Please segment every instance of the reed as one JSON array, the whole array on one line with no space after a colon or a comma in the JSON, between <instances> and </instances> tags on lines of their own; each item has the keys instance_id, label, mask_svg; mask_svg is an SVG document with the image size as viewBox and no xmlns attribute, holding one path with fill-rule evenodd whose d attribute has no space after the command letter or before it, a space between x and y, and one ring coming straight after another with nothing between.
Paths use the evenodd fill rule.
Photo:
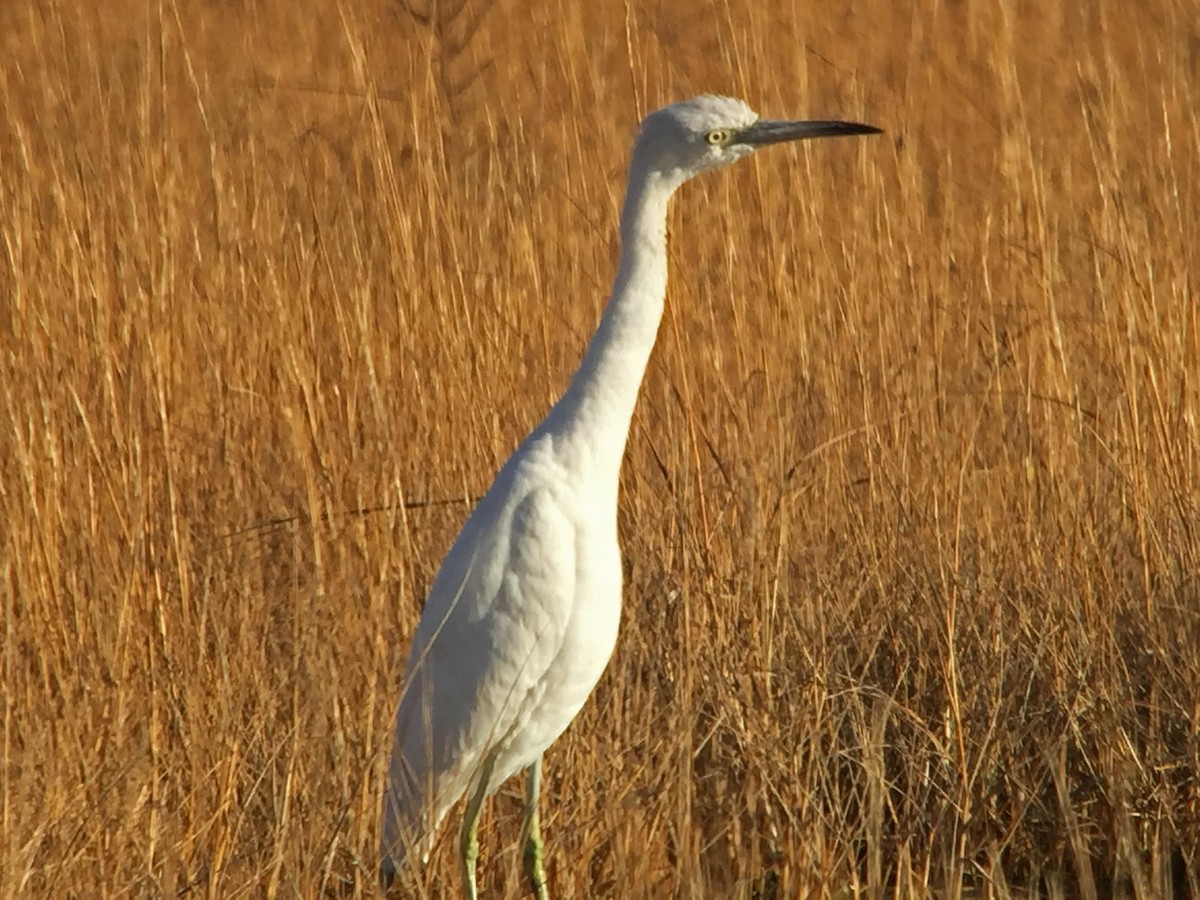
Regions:
<instances>
[{"instance_id":1,"label":"reed","mask_svg":"<svg viewBox=\"0 0 1200 900\"><path fill-rule=\"evenodd\" d=\"M372 896L380 793L400 672L425 591L471 500L565 384L600 313L615 257L616 212L634 121L649 108L705 90L741 94L766 114L857 118L886 128L886 139L785 149L685 189L676 206L668 312L631 437L621 511L627 582L622 638L597 695L546 760L550 885L562 897L1180 897L1200 894L1200 320L1197 313L1200 201L1200 30L1185 4L861 3L843 10L728 0L701 14L680 5L440 4L152 4L113 0L92 7L53 1L0 8L0 657L3 676L0 891L5 896ZM489 897L520 897L518 784L484 815L482 889ZM452 840L405 888L435 898L454 890Z\"/></svg>"}]
</instances>

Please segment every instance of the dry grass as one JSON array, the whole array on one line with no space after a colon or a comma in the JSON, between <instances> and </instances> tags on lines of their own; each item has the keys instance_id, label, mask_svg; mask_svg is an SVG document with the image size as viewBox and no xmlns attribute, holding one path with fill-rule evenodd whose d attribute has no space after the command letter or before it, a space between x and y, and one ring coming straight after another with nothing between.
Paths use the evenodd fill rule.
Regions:
<instances>
[{"instance_id":1,"label":"dry grass","mask_svg":"<svg viewBox=\"0 0 1200 900\"><path fill-rule=\"evenodd\" d=\"M592 703L547 759L551 883L560 897L1072 896L1200 895L1200 240L1200 28L1190 4L948 2L824 4L598 5L563 15L554 3L413 6L379 0L307 10L285 3L6 3L0 12L0 164L0 651L3 669L0 895L307 896L373 892L378 794L400 668L425 589L471 498L565 383L605 300L630 131L639 112L703 89L742 93L767 113L859 117L887 128L888 137L781 150L687 187L676 207L669 309L630 442L621 515L629 587L619 649ZM488 897L519 896L516 785L485 817L482 883ZM448 840L414 892L436 898L457 889Z\"/></svg>"}]
</instances>

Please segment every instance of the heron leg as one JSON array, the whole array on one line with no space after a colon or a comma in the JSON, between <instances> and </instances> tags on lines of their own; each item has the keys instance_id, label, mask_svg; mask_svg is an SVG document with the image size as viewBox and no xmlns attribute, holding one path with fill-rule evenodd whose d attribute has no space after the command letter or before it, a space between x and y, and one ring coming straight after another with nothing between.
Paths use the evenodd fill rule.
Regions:
<instances>
[{"instance_id":1,"label":"heron leg","mask_svg":"<svg viewBox=\"0 0 1200 900\"><path fill-rule=\"evenodd\" d=\"M522 831L524 868L532 886L535 897L539 900L549 900L543 861L543 843L540 832L539 817L539 805L541 770L542 760L540 756L526 769L526 798L524 822Z\"/></svg>"},{"instance_id":2,"label":"heron leg","mask_svg":"<svg viewBox=\"0 0 1200 900\"><path fill-rule=\"evenodd\" d=\"M487 791L495 758L488 758L481 771L475 790L469 797L460 834L460 849L464 897L468 900L477 900L476 871L476 864L479 848L477 836L478 822Z\"/></svg>"}]
</instances>

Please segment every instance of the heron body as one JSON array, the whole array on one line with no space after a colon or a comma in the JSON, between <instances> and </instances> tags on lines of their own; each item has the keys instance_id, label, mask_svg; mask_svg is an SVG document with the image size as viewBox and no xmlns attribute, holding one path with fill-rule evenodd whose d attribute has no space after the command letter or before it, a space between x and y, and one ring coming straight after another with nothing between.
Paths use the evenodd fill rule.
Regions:
<instances>
[{"instance_id":1,"label":"heron body","mask_svg":"<svg viewBox=\"0 0 1200 900\"><path fill-rule=\"evenodd\" d=\"M449 551L432 586L412 644L397 719L383 818L383 874L388 881L410 852L427 856L440 821L465 793L468 799L460 846L466 897L475 897L475 827L483 801L518 771L528 771L524 834L526 869L538 898L547 896L537 816L541 755L574 719L598 681L615 647L621 608L621 561L617 535L618 478L633 411L662 316L667 280L666 208L679 185L702 171L730 164L765 144L811 137L871 133L878 129L849 122L764 122L741 100L706 95L669 106L646 118L635 143L621 219L621 255L610 300L580 366L563 396L506 462Z\"/></svg>"}]
</instances>

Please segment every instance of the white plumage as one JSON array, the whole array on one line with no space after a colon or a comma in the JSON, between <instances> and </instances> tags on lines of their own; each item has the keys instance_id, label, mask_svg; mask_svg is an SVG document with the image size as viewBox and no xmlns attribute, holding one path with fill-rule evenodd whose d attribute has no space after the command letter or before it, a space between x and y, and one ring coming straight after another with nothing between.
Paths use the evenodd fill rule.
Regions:
<instances>
[{"instance_id":1,"label":"white plumage","mask_svg":"<svg viewBox=\"0 0 1200 900\"><path fill-rule=\"evenodd\" d=\"M388 882L409 851L427 856L440 821L465 792L469 798L461 839L465 896L475 898L475 827L482 801L519 770L529 770L523 858L538 897L547 897L537 813L541 755L579 712L605 668L617 638L621 601L621 563L617 535L618 477L633 410L661 319L667 281L666 217L669 198L684 181L707 169L730 164L766 144L811 137L872 133L878 129L849 122L764 122L741 100L706 95L661 109L643 121L634 149L621 221L621 257L609 304L567 391L508 460L454 542L434 582L413 641L396 721L395 742L384 805L383 872Z\"/></svg>"}]
</instances>

